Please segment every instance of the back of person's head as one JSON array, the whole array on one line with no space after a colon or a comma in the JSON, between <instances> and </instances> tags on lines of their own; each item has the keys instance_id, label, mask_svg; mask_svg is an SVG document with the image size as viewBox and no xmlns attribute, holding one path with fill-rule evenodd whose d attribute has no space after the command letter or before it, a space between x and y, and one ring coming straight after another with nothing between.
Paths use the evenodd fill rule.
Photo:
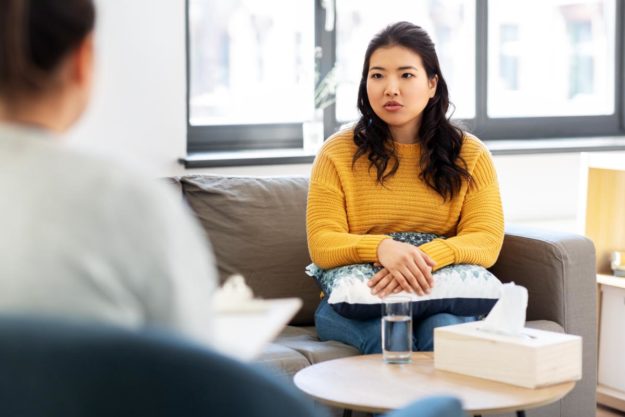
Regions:
<instances>
[{"instance_id":1,"label":"back of person's head","mask_svg":"<svg viewBox=\"0 0 625 417\"><path fill-rule=\"evenodd\" d=\"M0 98L6 106L25 99L33 98L55 88L59 80L59 68L67 56L81 45L93 30L95 21L95 8L92 0L0 0Z\"/></svg>"}]
</instances>

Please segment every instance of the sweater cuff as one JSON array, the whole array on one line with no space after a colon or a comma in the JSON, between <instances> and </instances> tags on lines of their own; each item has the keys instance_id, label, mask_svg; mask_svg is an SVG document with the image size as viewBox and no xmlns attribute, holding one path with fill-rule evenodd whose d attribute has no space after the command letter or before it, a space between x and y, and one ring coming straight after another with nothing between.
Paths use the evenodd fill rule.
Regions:
<instances>
[{"instance_id":1,"label":"sweater cuff","mask_svg":"<svg viewBox=\"0 0 625 417\"><path fill-rule=\"evenodd\" d=\"M426 253L430 257L437 263L433 269L435 271L449 265L453 264L455 261L455 254L452 248L447 245L444 240L440 239L436 239L432 241L419 246L419 249Z\"/></svg>"},{"instance_id":2,"label":"sweater cuff","mask_svg":"<svg viewBox=\"0 0 625 417\"><path fill-rule=\"evenodd\" d=\"M377 250L379 245L382 241L386 239L390 239L390 237L385 235L364 235L358 242L357 246L357 250L358 256L362 263L371 263L378 262Z\"/></svg>"}]
</instances>

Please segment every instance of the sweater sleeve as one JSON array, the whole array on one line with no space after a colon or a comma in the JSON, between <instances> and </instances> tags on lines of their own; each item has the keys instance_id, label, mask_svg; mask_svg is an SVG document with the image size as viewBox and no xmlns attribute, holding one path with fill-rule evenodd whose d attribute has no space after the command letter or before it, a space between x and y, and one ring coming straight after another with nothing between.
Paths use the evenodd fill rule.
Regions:
<instances>
[{"instance_id":1,"label":"sweater sleeve","mask_svg":"<svg viewBox=\"0 0 625 417\"><path fill-rule=\"evenodd\" d=\"M368 234L364 235L349 233L348 219L346 209L345 196L343 192L339 175L331 159L322 150L316 159L312 170L308 195L306 216L308 247L312 261L320 267L325 269L349 264L373 262L377 261L377 249L380 242L389 237L385 235L376 235Z\"/></svg>"},{"instance_id":2,"label":"sweater sleeve","mask_svg":"<svg viewBox=\"0 0 625 417\"><path fill-rule=\"evenodd\" d=\"M503 243L504 233L504 226L503 213L496 173L490 153L485 149L480 155L472 174L473 179L466 194L462 207L456 236L446 239L437 239L421 246L420 249L429 255L436 263L436 270L451 264L459 264L464 263L481 265L485 267L491 267L496 261Z\"/></svg>"}]
</instances>

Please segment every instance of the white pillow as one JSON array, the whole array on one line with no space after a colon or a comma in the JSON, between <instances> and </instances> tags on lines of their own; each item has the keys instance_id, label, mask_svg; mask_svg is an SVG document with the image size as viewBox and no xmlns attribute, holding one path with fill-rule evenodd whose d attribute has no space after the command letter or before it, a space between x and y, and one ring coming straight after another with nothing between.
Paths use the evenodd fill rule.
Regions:
<instances>
[{"instance_id":1,"label":"white pillow","mask_svg":"<svg viewBox=\"0 0 625 417\"><path fill-rule=\"evenodd\" d=\"M482 266L467 264L457 264L445 267L433 273L434 283L431 293L420 296L413 293L401 292L413 300L412 310L414 319L427 317L439 313L448 313L460 316L477 316L486 315L500 297L502 284L495 276ZM364 320L381 317L382 299L376 295L371 294L371 289L366 283L381 269L370 264L355 264L324 270L311 263L306 270L307 274L316 278L325 295L329 297L328 302L339 314L349 318ZM405 232L389 234L393 239L413 244L417 246L440 237L432 234Z\"/></svg>"}]
</instances>

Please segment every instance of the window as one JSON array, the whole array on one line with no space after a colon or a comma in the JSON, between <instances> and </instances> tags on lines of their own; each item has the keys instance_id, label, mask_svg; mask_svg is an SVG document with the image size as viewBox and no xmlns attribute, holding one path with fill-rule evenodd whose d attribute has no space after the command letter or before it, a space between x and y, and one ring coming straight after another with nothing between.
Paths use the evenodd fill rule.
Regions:
<instances>
[{"instance_id":1,"label":"window","mask_svg":"<svg viewBox=\"0 0 625 417\"><path fill-rule=\"evenodd\" d=\"M518 25L514 24L503 24L500 28L499 46L498 53L499 64L498 81L502 90L511 91L519 91L519 75L518 36Z\"/></svg>"},{"instance_id":2,"label":"window","mask_svg":"<svg viewBox=\"0 0 625 417\"><path fill-rule=\"evenodd\" d=\"M308 18L314 15L314 2L303 3L286 0L188 0L188 110L189 144L191 149L224 150L294 146L303 121L311 116L314 75L314 19Z\"/></svg>"},{"instance_id":3,"label":"window","mask_svg":"<svg viewBox=\"0 0 625 417\"><path fill-rule=\"evenodd\" d=\"M377 0L187 0L188 144L189 153L255 150L303 150L303 126L319 114L326 137L358 117L356 97L365 49L372 36L387 24L401 20L411 21L425 28L434 40L454 106L449 115L470 131L487 140L610 135L624 134L624 84L617 75L623 73L623 5L616 0L526 0L521 3L483 0L385 0L383 7Z\"/></svg>"},{"instance_id":4,"label":"window","mask_svg":"<svg viewBox=\"0 0 625 417\"><path fill-rule=\"evenodd\" d=\"M488 78L488 117L529 117L552 116L602 115L613 115L615 102L614 55L614 25L609 21L614 18L613 1L591 1L569 0L561 1L527 0L523 2L508 2L494 1L489 3L489 70L498 76Z\"/></svg>"},{"instance_id":5,"label":"window","mask_svg":"<svg viewBox=\"0 0 625 417\"><path fill-rule=\"evenodd\" d=\"M314 21L304 18L313 14L312 2L307 13L297 10L301 7L297 2L282 0L230 0L226 2L217 0L191 0L189 13L191 37L190 94L190 124L194 126L209 125L249 125L265 123L287 123L300 122L308 117L311 108L314 59Z\"/></svg>"}]
</instances>

